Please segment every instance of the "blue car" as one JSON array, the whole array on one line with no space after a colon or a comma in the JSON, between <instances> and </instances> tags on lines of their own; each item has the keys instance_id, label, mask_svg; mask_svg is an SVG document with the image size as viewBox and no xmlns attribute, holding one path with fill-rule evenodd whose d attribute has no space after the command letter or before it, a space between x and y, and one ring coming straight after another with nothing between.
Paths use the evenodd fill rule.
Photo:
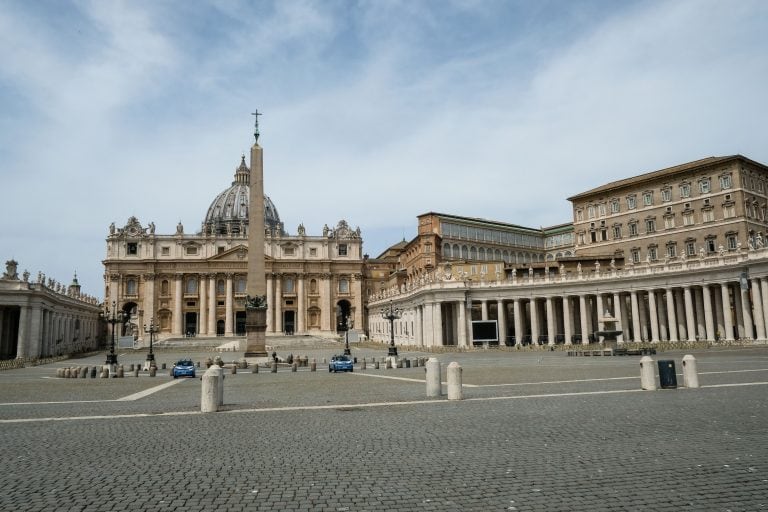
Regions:
<instances>
[{"instance_id":1,"label":"blue car","mask_svg":"<svg viewBox=\"0 0 768 512\"><path fill-rule=\"evenodd\" d=\"M175 363L171 370L171 374L174 379L178 377L190 377L195 378L195 366L192 360L186 359L181 359Z\"/></svg>"},{"instance_id":2,"label":"blue car","mask_svg":"<svg viewBox=\"0 0 768 512\"><path fill-rule=\"evenodd\" d=\"M353 362L348 356L344 355L336 355L331 358L329 365L329 372L346 371L353 372Z\"/></svg>"}]
</instances>

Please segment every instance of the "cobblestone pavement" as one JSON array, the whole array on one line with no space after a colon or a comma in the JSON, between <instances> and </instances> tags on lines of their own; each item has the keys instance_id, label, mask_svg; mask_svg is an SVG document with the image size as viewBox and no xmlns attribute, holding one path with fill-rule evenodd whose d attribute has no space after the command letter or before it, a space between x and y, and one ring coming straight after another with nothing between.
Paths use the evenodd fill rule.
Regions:
<instances>
[{"instance_id":1,"label":"cobblestone pavement","mask_svg":"<svg viewBox=\"0 0 768 512\"><path fill-rule=\"evenodd\" d=\"M102 364L103 355L37 367L0 372L0 487L0 510L26 511L61 510L310 510L325 511L442 510L595 511L639 510L748 511L768 509L768 348L696 351L701 389L640 391L638 357L567 357L564 353L483 351L436 355L444 367L453 360L463 365L464 401L425 397L424 368L363 370L358 365L352 374L332 374L318 362L318 371L281 369L278 373L241 371L225 377L225 405L219 413L200 414L200 379L172 380L166 372L119 379L55 379L56 367ZM279 354L296 350L319 361L341 351L339 345L322 344L280 347ZM183 354L201 362L212 353L162 351L156 358L169 363ZM385 350L354 348L353 356L382 359ZM682 352L666 352L653 357L676 361L680 387ZM121 363L140 363L146 354L120 354ZM405 356L429 355L406 351ZM230 353L225 362L242 355Z\"/></svg>"}]
</instances>

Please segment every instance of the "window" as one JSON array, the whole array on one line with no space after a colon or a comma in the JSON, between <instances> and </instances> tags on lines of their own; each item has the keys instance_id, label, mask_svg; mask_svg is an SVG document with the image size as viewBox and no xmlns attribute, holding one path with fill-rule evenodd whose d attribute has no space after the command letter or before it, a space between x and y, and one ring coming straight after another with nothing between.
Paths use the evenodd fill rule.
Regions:
<instances>
[{"instance_id":1,"label":"window","mask_svg":"<svg viewBox=\"0 0 768 512\"><path fill-rule=\"evenodd\" d=\"M669 188L665 188L661 190L661 198L663 202L666 202L671 201L671 189Z\"/></svg>"},{"instance_id":2,"label":"window","mask_svg":"<svg viewBox=\"0 0 768 512\"><path fill-rule=\"evenodd\" d=\"M714 221L714 210L711 208L707 208L709 209L702 210L702 218L703 222L710 222Z\"/></svg>"},{"instance_id":3,"label":"window","mask_svg":"<svg viewBox=\"0 0 768 512\"><path fill-rule=\"evenodd\" d=\"M692 212L687 212L683 214L683 225L685 226L689 226L694 224L694 216Z\"/></svg>"},{"instance_id":4,"label":"window","mask_svg":"<svg viewBox=\"0 0 768 512\"><path fill-rule=\"evenodd\" d=\"M637 265L640 261L640 249L636 248L632 248L634 249L631 249L631 256L632 262Z\"/></svg>"},{"instance_id":5,"label":"window","mask_svg":"<svg viewBox=\"0 0 768 512\"><path fill-rule=\"evenodd\" d=\"M731 179L731 175L722 175L724 176L720 176L720 183L721 189L730 189L732 185Z\"/></svg>"},{"instance_id":6,"label":"window","mask_svg":"<svg viewBox=\"0 0 768 512\"><path fill-rule=\"evenodd\" d=\"M318 288L316 279L311 279L310 282L310 294L317 294Z\"/></svg>"},{"instance_id":7,"label":"window","mask_svg":"<svg viewBox=\"0 0 768 512\"><path fill-rule=\"evenodd\" d=\"M643 193L643 203L645 206L649 206L653 204L653 193L651 192L647 192Z\"/></svg>"},{"instance_id":8,"label":"window","mask_svg":"<svg viewBox=\"0 0 768 512\"><path fill-rule=\"evenodd\" d=\"M617 225L613 226L613 238L616 239L620 239L621 237L621 227L620 225Z\"/></svg>"},{"instance_id":9,"label":"window","mask_svg":"<svg viewBox=\"0 0 768 512\"><path fill-rule=\"evenodd\" d=\"M696 252L695 243L695 241L691 240L685 241L686 253L689 256L695 256Z\"/></svg>"},{"instance_id":10,"label":"window","mask_svg":"<svg viewBox=\"0 0 768 512\"><path fill-rule=\"evenodd\" d=\"M315 248L310 248L309 251L309 255L312 256L317 256L317 249Z\"/></svg>"},{"instance_id":11,"label":"window","mask_svg":"<svg viewBox=\"0 0 768 512\"><path fill-rule=\"evenodd\" d=\"M225 247L223 246L218 246L217 249L217 254L223 254L225 250Z\"/></svg>"},{"instance_id":12,"label":"window","mask_svg":"<svg viewBox=\"0 0 768 512\"><path fill-rule=\"evenodd\" d=\"M198 253L198 248L195 246L187 246L186 249L186 254L189 255L197 255Z\"/></svg>"},{"instance_id":13,"label":"window","mask_svg":"<svg viewBox=\"0 0 768 512\"><path fill-rule=\"evenodd\" d=\"M595 217L595 210L594 206L590 205L589 207L588 205L588 218L590 218L591 219Z\"/></svg>"},{"instance_id":14,"label":"window","mask_svg":"<svg viewBox=\"0 0 768 512\"><path fill-rule=\"evenodd\" d=\"M137 283L136 279L131 278L126 281L126 295L133 296L137 295Z\"/></svg>"},{"instance_id":15,"label":"window","mask_svg":"<svg viewBox=\"0 0 768 512\"><path fill-rule=\"evenodd\" d=\"M655 246L649 246L648 249L648 259L651 261L657 261L658 259L657 247Z\"/></svg>"},{"instance_id":16,"label":"window","mask_svg":"<svg viewBox=\"0 0 768 512\"><path fill-rule=\"evenodd\" d=\"M575 214L577 223L578 222L582 222L583 220L583 210L576 210Z\"/></svg>"},{"instance_id":17,"label":"window","mask_svg":"<svg viewBox=\"0 0 768 512\"><path fill-rule=\"evenodd\" d=\"M670 243L666 245L667 253L668 258L676 258L677 256L677 247L675 243Z\"/></svg>"},{"instance_id":18,"label":"window","mask_svg":"<svg viewBox=\"0 0 768 512\"><path fill-rule=\"evenodd\" d=\"M195 277L191 277L187 279L185 289L185 294L196 294L197 292L198 281Z\"/></svg>"},{"instance_id":19,"label":"window","mask_svg":"<svg viewBox=\"0 0 768 512\"><path fill-rule=\"evenodd\" d=\"M711 183L709 178L704 178L699 181L699 187L700 193L705 194L710 193L711 191Z\"/></svg>"},{"instance_id":20,"label":"window","mask_svg":"<svg viewBox=\"0 0 768 512\"><path fill-rule=\"evenodd\" d=\"M738 244L737 235L734 233L727 233L726 236L727 249L730 251L736 250L738 248Z\"/></svg>"},{"instance_id":21,"label":"window","mask_svg":"<svg viewBox=\"0 0 768 512\"><path fill-rule=\"evenodd\" d=\"M239 294L242 294L246 293L246 278L242 277L238 277L235 282L235 292Z\"/></svg>"},{"instance_id":22,"label":"window","mask_svg":"<svg viewBox=\"0 0 768 512\"><path fill-rule=\"evenodd\" d=\"M160 289L161 295L166 296L170 295L169 294L169 281L164 279L161 283L161 287Z\"/></svg>"},{"instance_id":23,"label":"window","mask_svg":"<svg viewBox=\"0 0 768 512\"><path fill-rule=\"evenodd\" d=\"M164 246L165 247L161 247L161 255L164 256L169 256L170 254L170 247Z\"/></svg>"},{"instance_id":24,"label":"window","mask_svg":"<svg viewBox=\"0 0 768 512\"><path fill-rule=\"evenodd\" d=\"M651 218L645 220L645 225L647 234L648 233L654 233L655 231L655 219Z\"/></svg>"},{"instance_id":25,"label":"window","mask_svg":"<svg viewBox=\"0 0 768 512\"><path fill-rule=\"evenodd\" d=\"M635 209L636 207L636 195L632 195L627 197L627 208L630 209Z\"/></svg>"},{"instance_id":26,"label":"window","mask_svg":"<svg viewBox=\"0 0 768 512\"><path fill-rule=\"evenodd\" d=\"M680 194L681 198L686 198L690 197L691 188L689 183L684 183L680 185Z\"/></svg>"},{"instance_id":27,"label":"window","mask_svg":"<svg viewBox=\"0 0 768 512\"><path fill-rule=\"evenodd\" d=\"M619 201L615 199L611 201L610 205L610 209L611 213L620 213L620 205Z\"/></svg>"},{"instance_id":28,"label":"window","mask_svg":"<svg viewBox=\"0 0 768 512\"><path fill-rule=\"evenodd\" d=\"M636 222L630 222L628 226L629 226L629 235L632 236L637 236L638 234L638 223Z\"/></svg>"},{"instance_id":29,"label":"window","mask_svg":"<svg viewBox=\"0 0 768 512\"><path fill-rule=\"evenodd\" d=\"M716 252L716 242L715 238L708 238L705 243L707 253L711 254Z\"/></svg>"},{"instance_id":30,"label":"window","mask_svg":"<svg viewBox=\"0 0 768 512\"><path fill-rule=\"evenodd\" d=\"M286 256L294 256L295 252L295 248L291 247L284 247L283 250L283 254Z\"/></svg>"},{"instance_id":31,"label":"window","mask_svg":"<svg viewBox=\"0 0 768 512\"><path fill-rule=\"evenodd\" d=\"M342 294L348 294L349 292L349 282L347 279L343 278L339 280L339 293Z\"/></svg>"},{"instance_id":32,"label":"window","mask_svg":"<svg viewBox=\"0 0 768 512\"><path fill-rule=\"evenodd\" d=\"M130 255L137 255L138 251L137 246L138 248L138 244L134 242L131 242L127 243L127 254Z\"/></svg>"},{"instance_id":33,"label":"window","mask_svg":"<svg viewBox=\"0 0 768 512\"><path fill-rule=\"evenodd\" d=\"M735 205L731 204L725 204L727 205L723 205L723 218L731 218L736 216L735 213Z\"/></svg>"},{"instance_id":34,"label":"window","mask_svg":"<svg viewBox=\"0 0 768 512\"><path fill-rule=\"evenodd\" d=\"M347 244L338 244L338 255L341 256L347 256Z\"/></svg>"},{"instance_id":35,"label":"window","mask_svg":"<svg viewBox=\"0 0 768 512\"><path fill-rule=\"evenodd\" d=\"M291 294L295 293L294 284L294 279L289 277L288 277L283 280L283 293L290 294Z\"/></svg>"},{"instance_id":36,"label":"window","mask_svg":"<svg viewBox=\"0 0 768 512\"><path fill-rule=\"evenodd\" d=\"M606 207L605 203L602 203L598 205L599 216L605 216L606 214Z\"/></svg>"},{"instance_id":37,"label":"window","mask_svg":"<svg viewBox=\"0 0 768 512\"><path fill-rule=\"evenodd\" d=\"M673 213L672 215L668 215L664 217L665 223L665 229L671 229L675 227L675 217Z\"/></svg>"},{"instance_id":38,"label":"window","mask_svg":"<svg viewBox=\"0 0 768 512\"><path fill-rule=\"evenodd\" d=\"M217 289L217 295L223 296L226 292L226 285L224 280L222 279L221 279L217 281L217 286L216 291Z\"/></svg>"}]
</instances>

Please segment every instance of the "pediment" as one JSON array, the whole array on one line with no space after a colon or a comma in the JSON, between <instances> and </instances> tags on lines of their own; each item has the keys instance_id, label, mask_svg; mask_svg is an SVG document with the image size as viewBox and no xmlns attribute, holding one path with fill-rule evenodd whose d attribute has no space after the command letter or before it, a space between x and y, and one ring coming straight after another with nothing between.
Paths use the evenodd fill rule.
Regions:
<instances>
[{"instance_id":1,"label":"pediment","mask_svg":"<svg viewBox=\"0 0 768 512\"><path fill-rule=\"evenodd\" d=\"M248 247L241 244L209 258L206 261L242 261L247 259L248 253ZM273 258L265 255L265 260L272 260Z\"/></svg>"}]
</instances>

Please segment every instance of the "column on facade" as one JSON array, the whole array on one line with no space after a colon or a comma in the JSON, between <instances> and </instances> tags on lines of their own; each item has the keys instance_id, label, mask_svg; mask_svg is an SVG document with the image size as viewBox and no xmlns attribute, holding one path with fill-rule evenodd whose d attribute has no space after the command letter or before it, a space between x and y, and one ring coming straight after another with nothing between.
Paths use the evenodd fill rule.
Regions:
<instances>
[{"instance_id":1,"label":"column on facade","mask_svg":"<svg viewBox=\"0 0 768 512\"><path fill-rule=\"evenodd\" d=\"M506 308L503 300L499 298L497 301L497 314L498 322L499 338L499 342L500 346L504 346L506 344L507 328L507 319Z\"/></svg>"},{"instance_id":2,"label":"column on facade","mask_svg":"<svg viewBox=\"0 0 768 512\"><path fill-rule=\"evenodd\" d=\"M266 277L267 311L266 328L267 332L275 332L274 327L275 295L274 297L274 284L273 275L269 272Z\"/></svg>"},{"instance_id":3,"label":"column on facade","mask_svg":"<svg viewBox=\"0 0 768 512\"><path fill-rule=\"evenodd\" d=\"M567 346L572 344L573 327L573 313L571 307L570 301L570 297L565 294L562 298L562 303L564 326L564 342Z\"/></svg>"},{"instance_id":4,"label":"column on facade","mask_svg":"<svg viewBox=\"0 0 768 512\"><path fill-rule=\"evenodd\" d=\"M755 338L753 326L752 310L752 306L750 302L749 287L744 288L740 286L740 292L744 330L744 336L748 339L753 339Z\"/></svg>"},{"instance_id":5,"label":"column on facade","mask_svg":"<svg viewBox=\"0 0 768 512\"><path fill-rule=\"evenodd\" d=\"M42 354L43 309L42 305L31 308L30 313L29 340L29 344L27 354L28 357L39 358ZM81 338L85 337L81 333Z\"/></svg>"},{"instance_id":6,"label":"column on facade","mask_svg":"<svg viewBox=\"0 0 768 512\"><path fill-rule=\"evenodd\" d=\"M199 277L200 308L199 331L199 335L208 335L208 329L208 277L206 274L201 274ZM214 296L211 300L215 300Z\"/></svg>"},{"instance_id":7,"label":"column on facade","mask_svg":"<svg viewBox=\"0 0 768 512\"><path fill-rule=\"evenodd\" d=\"M481 320L486 321L488 320L488 300L484 299L482 300L481 301Z\"/></svg>"},{"instance_id":8,"label":"column on facade","mask_svg":"<svg viewBox=\"0 0 768 512\"><path fill-rule=\"evenodd\" d=\"M302 273L297 276L297 305L298 309L297 314L297 333L302 334L306 332L306 317L305 294L305 277ZM359 329L362 325L362 312L357 310L361 308L356 308L354 320L354 327ZM356 293L356 297L359 297L360 295Z\"/></svg>"},{"instance_id":9,"label":"column on facade","mask_svg":"<svg viewBox=\"0 0 768 512\"><path fill-rule=\"evenodd\" d=\"M335 310L332 306L331 301L331 274L324 274L321 276L320 289L321 311L321 330L327 332L332 330L331 321L332 316L335 312Z\"/></svg>"},{"instance_id":10,"label":"column on facade","mask_svg":"<svg viewBox=\"0 0 768 512\"><path fill-rule=\"evenodd\" d=\"M553 300L553 296L547 296L545 300L546 305L547 327L547 337L548 345L555 345L555 317Z\"/></svg>"},{"instance_id":11,"label":"column on facade","mask_svg":"<svg viewBox=\"0 0 768 512\"><path fill-rule=\"evenodd\" d=\"M433 308L433 304L429 302L426 302L423 307L423 322L424 327L423 331L424 341L424 345L429 347L434 346L434 339Z\"/></svg>"},{"instance_id":12,"label":"column on facade","mask_svg":"<svg viewBox=\"0 0 768 512\"><path fill-rule=\"evenodd\" d=\"M634 339L630 334L630 317L631 305L632 304L628 305L629 299L629 294L619 294L619 299L621 314L620 320L621 324L622 336L621 340L626 342Z\"/></svg>"},{"instance_id":13,"label":"column on facade","mask_svg":"<svg viewBox=\"0 0 768 512\"><path fill-rule=\"evenodd\" d=\"M279 333L283 333L283 315L282 284L282 280L283 280L281 275L277 275L274 281L275 285L275 298L274 302L275 326L275 332Z\"/></svg>"},{"instance_id":14,"label":"column on facade","mask_svg":"<svg viewBox=\"0 0 768 512\"><path fill-rule=\"evenodd\" d=\"M603 302L603 298L602 294L598 292L595 297L595 307L597 315L597 331L603 331L605 327L605 324L603 320L604 312L605 310ZM595 340L599 342L603 340L603 336L595 335Z\"/></svg>"},{"instance_id":15,"label":"column on facade","mask_svg":"<svg viewBox=\"0 0 768 512\"><path fill-rule=\"evenodd\" d=\"M684 299L685 315L687 322L687 339L690 341L695 341L696 337L696 329L694 313L694 308L691 290L690 286L685 286L683 290Z\"/></svg>"},{"instance_id":16,"label":"column on facade","mask_svg":"<svg viewBox=\"0 0 768 512\"><path fill-rule=\"evenodd\" d=\"M721 293L722 311L724 332L723 336L725 340L732 341L734 340L733 325L733 318L730 303L729 283L720 283Z\"/></svg>"},{"instance_id":17,"label":"column on facade","mask_svg":"<svg viewBox=\"0 0 768 512\"><path fill-rule=\"evenodd\" d=\"M586 298L586 294L580 294L579 297L580 319L580 325L582 341L582 344L589 344L588 334L587 311Z\"/></svg>"},{"instance_id":18,"label":"column on facade","mask_svg":"<svg viewBox=\"0 0 768 512\"><path fill-rule=\"evenodd\" d=\"M441 346L444 344L443 336L442 315L442 302L435 302L433 306L433 317L434 333L435 339L434 341L436 345Z\"/></svg>"},{"instance_id":19,"label":"column on facade","mask_svg":"<svg viewBox=\"0 0 768 512\"><path fill-rule=\"evenodd\" d=\"M29 306L23 305L20 308L18 332L17 335L17 351L16 358L23 358L27 357L29 348L28 345L28 327L30 316Z\"/></svg>"},{"instance_id":20,"label":"column on facade","mask_svg":"<svg viewBox=\"0 0 768 512\"><path fill-rule=\"evenodd\" d=\"M709 286L705 284L702 287L702 299L704 311L705 335L705 339L711 341L715 340L715 320L712 305L712 299Z\"/></svg>"},{"instance_id":21,"label":"column on facade","mask_svg":"<svg viewBox=\"0 0 768 512\"><path fill-rule=\"evenodd\" d=\"M183 292L182 287L182 281L183 277L180 273L174 276L174 296L173 319L173 323L172 334L178 336L183 335L183 324L182 301L182 296Z\"/></svg>"},{"instance_id":22,"label":"column on facade","mask_svg":"<svg viewBox=\"0 0 768 512\"><path fill-rule=\"evenodd\" d=\"M216 336L217 334L216 320L217 296L216 292L217 280L217 276L213 274L208 277L210 277L208 285L208 295L209 299L208 308L208 332L210 336Z\"/></svg>"},{"instance_id":23,"label":"column on facade","mask_svg":"<svg viewBox=\"0 0 768 512\"><path fill-rule=\"evenodd\" d=\"M756 332L756 338L760 340L766 340L766 334L765 325L760 280L758 279L752 279L752 299L754 306L754 320Z\"/></svg>"},{"instance_id":24,"label":"column on facade","mask_svg":"<svg viewBox=\"0 0 768 512\"><path fill-rule=\"evenodd\" d=\"M523 331L522 325L521 300L518 298L513 298L513 317L514 329L515 345L520 345L522 341L522 329Z\"/></svg>"},{"instance_id":25,"label":"column on facade","mask_svg":"<svg viewBox=\"0 0 768 512\"><path fill-rule=\"evenodd\" d=\"M233 302L234 298L233 293L233 275L229 272L226 276L226 286L225 309L225 336L233 336L234 333L233 328L233 317L234 313L233 306Z\"/></svg>"}]
</instances>

